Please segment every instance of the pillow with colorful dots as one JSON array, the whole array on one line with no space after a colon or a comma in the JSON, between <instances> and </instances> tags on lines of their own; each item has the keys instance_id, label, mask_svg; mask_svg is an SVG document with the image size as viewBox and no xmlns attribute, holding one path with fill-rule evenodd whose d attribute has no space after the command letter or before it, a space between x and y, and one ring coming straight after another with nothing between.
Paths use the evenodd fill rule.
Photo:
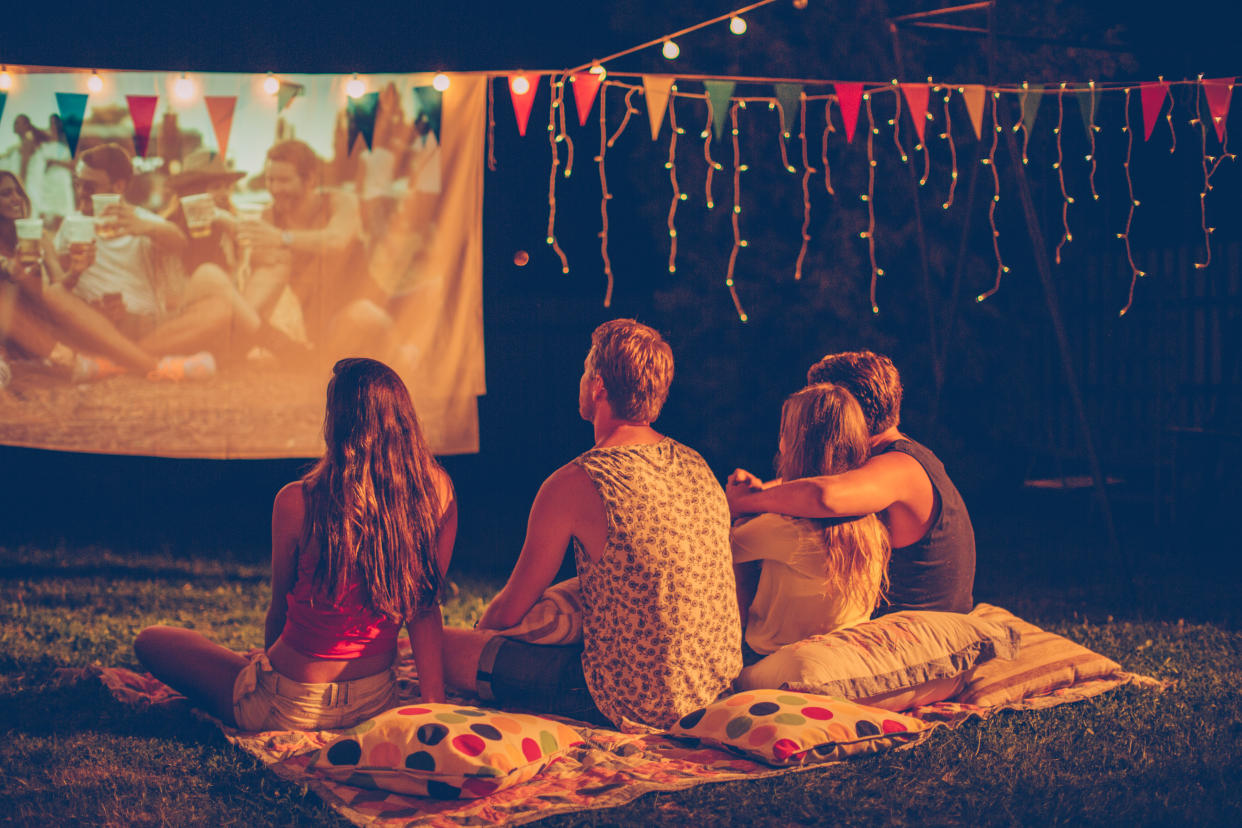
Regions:
<instances>
[{"instance_id":1,"label":"pillow with colorful dots","mask_svg":"<svg viewBox=\"0 0 1242 828\"><path fill-rule=\"evenodd\" d=\"M915 718L831 697L780 690L755 690L731 696L684 716L669 732L672 736L691 739L779 767L799 766L837 760L857 754L881 752L919 739L929 725Z\"/></svg>"},{"instance_id":2,"label":"pillow with colorful dots","mask_svg":"<svg viewBox=\"0 0 1242 828\"><path fill-rule=\"evenodd\" d=\"M895 710L908 696L919 695L918 703L924 704L950 697L962 684L952 680L992 658L1012 659L1018 651L1023 634L1013 624L958 613L927 611L901 611L786 645L742 671L735 683L736 690L775 688L841 697Z\"/></svg>"},{"instance_id":3,"label":"pillow with colorful dots","mask_svg":"<svg viewBox=\"0 0 1242 828\"><path fill-rule=\"evenodd\" d=\"M334 739L321 750L308 767L344 784L441 799L478 798L529 780L570 747L584 743L578 733L565 725L541 717L442 703L430 703L394 708L364 722Z\"/></svg>"}]
</instances>

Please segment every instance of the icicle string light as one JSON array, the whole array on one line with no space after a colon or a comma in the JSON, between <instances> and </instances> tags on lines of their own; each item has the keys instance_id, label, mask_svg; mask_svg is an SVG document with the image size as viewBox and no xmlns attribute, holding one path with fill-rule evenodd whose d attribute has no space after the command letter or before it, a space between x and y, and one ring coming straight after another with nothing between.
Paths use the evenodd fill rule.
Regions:
<instances>
[{"instance_id":1,"label":"icicle string light","mask_svg":"<svg viewBox=\"0 0 1242 828\"><path fill-rule=\"evenodd\" d=\"M549 191L548 195L549 215L545 242L551 247L561 261L562 273L569 274L569 269L567 259L555 236L556 196L557 171L560 164L559 151L560 141L555 129L557 110L562 109L564 89L564 84L553 80L551 86L551 100L549 108L549 121L547 129L552 158L549 176Z\"/></svg>"},{"instance_id":2,"label":"icicle string light","mask_svg":"<svg viewBox=\"0 0 1242 828\"><path fill-rule=\"evenodd\" d=\"M713 104L708 96L707 101L707 113L706 126L701 134L704 139L704 156L706 163L705 188L705 202L708 209L714 209L714 202L712 187L714 172L722 168L720 164L712 158L710 150L714 127L714 113Z\"/></svg>"},{"instance_id":3,"label":"icicle string light","mask_svg":"<svg viewBox=\"0 0 1242 828\"><path fill-rule=\"evenodd\" d=\"M999 290L1002 277L1010 269L1003 264L998 239L999 235L995 218L995 212L1000 199L1000 186L999 177L996 167L996 152L999 134L1002 129L1000 125L997 110L1000 94L994 91L992 98L992 138L988 158L982 159L982 163L989 167L993 177L994 191L988 211L993 247L997 265L994 287L976 297L976 302L983 302Z\"/></svg>"},{"instance_id":4,"label":"icicle string light","mask_svg":"<svg viewBox=\"0 0 1242 828\"><path fill-rule=\"evenodd\" d=\"M726 274L726 284L740 321L744 322L748 321L748 317L741 305L734 281L735 265L740 248L746 246L747 242L741 238L740 227L740 175L747 167L740 162L740 148L737 112L741 102L735 102L730 109L730 114L733 154L733 201L732 218L733 242Z\"/></svg>"},{"instance_id":5,"label":"icicle string light","mask_svg":"<svg viewBox=\"0 0 1242 828\"><path fill-rule=\"evenodd\" d=\"M923 173L918 182L920 187L925 186L929 178L930 172L930 161L929 152L926 146L926 142L921 140L915 147L915 151L921 151L923 156L924 168ZM927 120L932 120L932 116L930 111L926 111L923 116ZM933 83L930 75L928 79L929 86ZM935 91L939 91L939 87L935 87ZM926 129L926 124L923 128Z\"/></svg>"},{"instance_id":6,"label":"icicle string light","mask_svg":"<svg viewBox=\"0 0 1242 828\"><path fill-rule=\"evenodd\" d=\"M768 108L777 110L778 118L778 141L782 165L787 172L792 173L796 173L796 168L789 163L785 138L790 134L784 130L785 116L783 105L777 100L771 100Z\"/></svg>"},{"instance_id":7,"label":"icicle string light","mask_svg":"<svg viewBox=\"0 0 1242 828\"><path fill-rule=\"evenodd\" d=\"M902 93L897 80L893 79L891 82L892 89L894 93L895 107L895 114L893 119L888 122L893 126L893 139L900 158L903 163L908 163L908 156L901 143L900 138L900 123L902 111Z\"/></svg>"},{"instance_id":8,"label":"icicle string light","mask_svg":"<svg viewBox=\"0 0 1242 828\"><path fill-rule=\"evenodd\" d=\"M634 95L639 91L641 87L633 86L629 86L624 99L626 110L621 122L615 132L607 140L607 146L612 147L618 137L622 134L629 122L632 115L637 114L639 110L633 106L632 100Z\"/></svg>"},{"instance_id":9,"label":"icicle string light","mask_svg":"<svg viewBox=\"0 0 1242 828\"><path fill-rule=\"evenodd\" d=\"M1055 261L1058 265L1062 262L1061 253L1063 246L1072 240L1072 236L1068 222L1068 207L1074 200L1068 195L1065 183L1062 140L1062 134L1064 115L1064 96L1066 84L1062 83L1057 95L1058 113L1057 125L1054 131L1056 138L1057 160L1054 166L1058 173L1060 188L1063 200L1062 209L1063 235L1056 247L1055 254Z\"/></svg>"},{"instance_id":10,"label":"icicle string light","mask_svg":"<svg viewBox=\"0 0 1242 828\"><path fill-rule=\"evenodd\" d=\"M875 242L875 228L874 191L876 162L874 156L874 137L880 131L876 128L871 102L871 95L867 93L862 96L868 120L867 152L868 162L868 192L864 198L868 206L868 228L861 235L867 240L871 275L869 296L873 314L878 314L877 291L878 276L883 275L883 270L877 265Z\"/></svg>"},{"instance_id":11,"label":"icicle string light","mask_svg":"<svg viewBox=\"0 0 1242 828\"><path fill-rule=\"evenodd\" d=\"M671 135L669 145L668 159L665 165L669 172L671 187L673 193L667 217L667 223L670 240L670 250L668 264L668 273L676 272L677 234L675 226L675 216L680 201L684 198L679 189L675 164L678 135L685 131L677 126L675 106L675 96L670 95L668 106L668 111ZM674 84L672 91L676 89Z\"/></svg>"},{"instance_id":12,"label":"icicle string light","mask_svg":"<svg viewBox=\"0 0 1242 828\"><path fill-rule=\"evenodd\" d=\"M487 86L487 166L490 171L496 171L497 164L494 152L495 147L494 132L495 121L494 114L494 92L493 88L494 84L493 80L489 79Z\"/></svg>"},{"instance_id":13,"label":"icicle string light","mask_svg":"<svg viewBox=\"0 0 1242 828\"><path fill-rule=\"evenodd\" d=\"M959 175L957 165L956 149L951 130L952 126L949 105L952 90L946 86L943 100L945 121L945 131L941 134L941 138L947 140L950 152L951 162L951 172L949 193L946 201L942 204L942 208L947 210L953 204L956 185Z\"/></svg>"},{"instance_id":14,"label":"icicle string light","mask_svg":"<svg viewBox=\"0 0 1242 828\"><path fill-rule=\"evenodd\" d=\"M828 157L828 139L829 133L833 131L830 114L831 99L827 99L825 103L824 111L825 125L822 135L821 158L824 170L824 178L825 188L828 194L835 195L831 180L831 172Z\"/></svg>"},{"instance_id":15,"label":"icicle string light","mask_svg":"<svg viewBox=\"0 0 1242 828\"><path fill-rule=\"evenodd\" d=\"M558 83L558 94L559 132L556 141L565 143L567 150L566 166L563 174L565 178L569 178L572 174L574 159L574 143L566 128L566 118L564 101L566 85L569 81L567 76L563 75Z\"/></svg>"},{"instance_id":16,"label":"icicle string light","mask_svg":"<svg viewBox=\"0 0 1242 828\"><path fill-rule=\"evenodd\" d=\"M607 203L612 197L608 191L605 168L605 154L608 146L606 116L607 83L602 83L599 92L599 117L600 147L599 154L595 159L598 163L601 191L601 230L600 234L602 259L607 280L607 285L604 306L609 308L613 291L614 279L608 249L608 231L609 227Z\"/></svg>"},{"instance_id":17,"label":"icicle string light","mask_svg":"<svg viewBox=\"0 0 1242 828\"><path fill-rule=\"evenodd\" d=\"M816 171L809 165L806 129L806 122L807 118L806 105L807 100L804 93L800 99L800 128L799 135L803 173L801 181L804 205L800 248L795 265L794 280L801 280L803 264L807 253L810 236L808 232L809 228L811 207L809 187L810 176Z\"/></svg>"},{"instance_id":18,"label":"icicle string light","mask_svg":"<svg viewBox=\"0 0 1242 828\"><path fill-rule=\"evenodd\" d=\"M1203 232L1206 256L1204 262L1194 262L1195 269L1205 269L1211 264L1212 255L1210 233L1211 231L1206 222L1206 195L1211 188L1210 181L1210 175L1208 167L1209 159L1206 150L1206 143L1207 127L1201 116L1201 96L1196 90L1195 103L1195 117L1189 122L1192 126L1197 124L1200 130L1203 178L1203 185L1200 195L1201 225ZM1200 82L1202 82L1203 75L1199 75Z\"/></svg>"},{"instance_id":19,"label":"icicle string light","mask_svg":"<svg viewBox=\"0 0 1242 828\"><path fill-rule=\"evenodd\" d=\"M1124 241L1128 262L1132 271L1132 276L1126 305L1119 311L1119 316L1124 316L1129 310L1132 305L1137 278L1147 275L1138 268L1134 261L1129 237L1135 210L1139 203L1134 197L1134 192L1130 169L1133 141L1133 131L1130 124L1130 89L1126 88L1125 93L1125 125L1123 129L1128 138L1126 159L1124 163L1125 176L1127 181L1130 202L1125 231L1117 236Z\"/></svg>"},{"instance_id":20,"label":"icicle string light","mask_svg":"<svg viewBox=\"0 0 1242 828\"><path fill-rule=\"evenodd\" d=\"M1167 89L1167 97L1169 101L1169 106L1165 116L1170 131L1171 145L1169 151L1170 155L1174 153L1176 148L1177 139L1173 124L1173 111L1175 103L1172 86ZM1164 76L1158 76L1159 82L1164 83Z\"/></svg>"},{"instance_id":21,"label":"icicle string light","mask_svg":"<svg viewBox=\"0 0 1242 828\"><path fill-rule=\"evenodd\" d=\"M1023 91L1020 97L1020 103L1019 122L1013 126L1014 131L1021 129L1023 134L1022 153L1021 161L1023 165L1027 165L1029 161L1028 154L1029 139L1030 135L1026 117L1026 107L1029 94L1029 86L1028 82L1023 82L1021 86Z\"/></svg>"},{"instance_id":22,"label":"icicle string light","mask_svg":"<svg viewBox=\"0 0 1242 828\"><path fill-rule=\"evenodd\" d=\"M1100 197L1095 187L1094 180L1097 167L1096 152L1096 142L1095 137L1100 128L1095 125L1095 81L1089 81L1090 98L1091 102L1088 127L1089 147L1089 154L1086 159L1090 161L1089 183L1093 199L1098 201Z\"/></svg>"}]
</instances>

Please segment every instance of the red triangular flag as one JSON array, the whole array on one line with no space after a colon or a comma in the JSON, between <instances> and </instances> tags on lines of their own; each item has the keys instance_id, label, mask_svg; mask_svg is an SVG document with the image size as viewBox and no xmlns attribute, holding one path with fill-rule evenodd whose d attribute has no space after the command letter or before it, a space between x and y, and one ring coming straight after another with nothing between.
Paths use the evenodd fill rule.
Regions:
<instances>
[{"instance_id":1,"label":"red triangular flag","mask_svg":"<svg viewBox=\"0 0 1242 828\"><path fill-rule=\"evenodd\" d=\"M911 117L914 123L915 130L920 142L924 139L930 89L927 84L909 83L902 83L900 86L907 103Z\"/></svg>"},{"instance_id":2,"label":"red triangular flag","mask_svg":"<svg viewBox=\"0 0 1242 828\"><path fill-rule=\"evenodd\" d=\"M521 136L525 135L530 114L537 91L540 75L515 74L508 77L508 84L518 129ZM527 87L526 92L518 92L515 87L519 80L525 80Z\"/></svg>"},{"instance_id":3,"label":"red triangular flag","mask_svg":"<svg viewBox=\"0 0 1242 828\"><path fill-rule=\"evenodd\" d=\"M584 126L592 108L594 99L602 80L602 75L587 72L574 74L571 79L580 126Z\"/></svg>"},{"instance_id":4,"label":"red triangular flag","mask_svg":"<svg viewBox=\"0 0 1242 828\"><path fill-rule=\"evenodd\" d=\"M835 82L834 86L841 111L847 142L852 143L856 127L863 89L863 84L858 82Z\"/></svg>"},{"instance_id":5,"label":"red triangular flag","mask_svg":"<svg viewBox=\"0 0 1242 828\"><path fill-rule=\"evenodd\" d=\"M981 85L967 85L962 87L962 95L977 139L981 139L983 114L986 98L986 88Z\"/></svg>"},{"instance_id":6,"label":"red triangular flag","mask_svg":"<svg viewBox=\"0 0 1242 828\"><path fill-rule=\"evenodd\" d=\"M1145 140L1150 138L1169 88L1169 83L1161 81L1157 82L1140 84L1145 135Z\"/></svg>"},{"instance_id":7,"label":"red triangular flag","mask_svg":"<svg viewBox=\"0 0 1242 828\"><path fill-rule=\"evenodd\" d=\"M652 140L656 140L666 112L672 85L675 79L671 76L649 75L642 75L642 80L649 117Z\"/></svg>"},{"instance_id":8,"label":"red triangular flag","mask_svg":"<svg viewBox=\"0 0 1242 828\"><path fill-rule=\"evenodd\" d=\"M150 135L154 120L154 116L158 101L158 96L145 96L127 95L126 97L134 129L133 143L136 155L145 157Z\"/></svg>"},{"instance_id":9,"label":"red triangular flag","mask_svg":"<svg viewBox=\"0 0 1242 828\"><path fill-rule=\"evenodd\" d=\"M1225 137L1227 116L1229 111L1231 94L1235 78L1222 78L1202 81L1203 90L1208 103L1209 111L1219 139L1223 144Z\"/></svg>"},{"instance_id":10,"label":"red triangular flag","mask_svg":"<svg viewBox=\"0 0 1242 828\"><path fill-rule=\"evenodd\" d=\"M225 159L227 155L227 150L236 103L236 96L204 96L203 100L208 110L217 144L217 154L221 159Z\"/></svg>"}]
</instances>

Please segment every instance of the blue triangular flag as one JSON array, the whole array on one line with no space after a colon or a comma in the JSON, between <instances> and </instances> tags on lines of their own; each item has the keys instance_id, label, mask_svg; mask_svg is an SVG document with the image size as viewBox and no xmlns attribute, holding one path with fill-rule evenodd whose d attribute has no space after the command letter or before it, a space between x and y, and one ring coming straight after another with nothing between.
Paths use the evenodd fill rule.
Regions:
<instances>
[{"instance_id":1,"label":"blue triangular flag","mask_svg":"<svg viewBox=\"0 0 1242 828\"><path fill-rule=\"evenodd\" d=\"M359 134L361 134L368 150L371 149L378 106L379 92L371 92L356 98L351 98L347 106L348 122L348 146L351 151Z\"/></svg>"},{"instance_id":2,"label":"blue triangular flag","mask_svg":"<svg viewBox=\"0 0 1242 828\"><path fill-rule=\"evenodd\" d=\"M75 155L83 124L84 117L89 95L82 93L65 93L57 92L56 97L63 128L71 157Z\"/></svg>"},{"instance_id":3,"label":"blue triangular flag","mask_svg":"<svg viewBox=\"0 0 1242 828\"><path fill-rule=\"evenodd\" d=\"M416 108L415 119L416 124L426 123L435 136L438 142L440 137L441 121L442 93L431 86L413 87Z\"/></svg>"}]
</instances>

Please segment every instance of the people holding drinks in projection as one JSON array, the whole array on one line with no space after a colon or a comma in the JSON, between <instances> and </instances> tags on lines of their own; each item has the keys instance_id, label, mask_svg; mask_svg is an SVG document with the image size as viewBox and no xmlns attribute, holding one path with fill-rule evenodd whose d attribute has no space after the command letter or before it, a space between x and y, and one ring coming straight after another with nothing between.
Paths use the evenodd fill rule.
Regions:
<instances>
[{"instance_id":1,"label":"people holding drinks in projection","mask_svg":"<svg viewBox=\"0 0 1242 828\"><path fill-rule=\"evenodd\" d=\"M353 358L336 362L328 388L324 423L325 453L308 475L282 488L275 498L272 522L272 596L266 618L264 651L248 658L214 643L196 631L159 625L142 630L134 644L135 653L147 670L231 726L252 731L351 727L396 704L395 664L399 631L407 629L423 702L444 702L443 628L439 602L456 535L457 509L451 481L428 449L406 386L392 369L371 359Z\"/></svg>"}]
</instances>

